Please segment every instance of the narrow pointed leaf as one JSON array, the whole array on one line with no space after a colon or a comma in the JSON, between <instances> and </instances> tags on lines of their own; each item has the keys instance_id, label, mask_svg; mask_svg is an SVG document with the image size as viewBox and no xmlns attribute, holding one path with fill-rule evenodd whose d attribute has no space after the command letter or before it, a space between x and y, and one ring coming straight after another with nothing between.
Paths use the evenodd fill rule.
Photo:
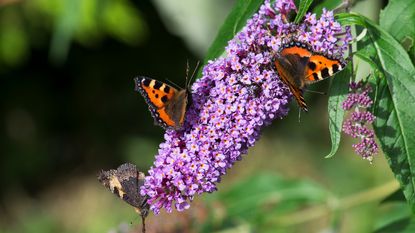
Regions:
<instances>
[{"instance_id":1,"label":"narrow pointed leaf","mask_svg":"<svg viewBox=\"0 0 415 233\"><path fill-rule=\"evenodd\" d=\"M231 40L243 27L246 23L248 19L258 11L259 7L263 4L264 0L238 0L234 7L221 27L218 33L208 51L205 57L203 66L205 64L210 60L214 59L222 55L229 40ZM200 69L198 73L197 77L201 77L202 69Z\"/></svg>"},{"instance_id":2,"label":"narrow pointed leaf","mask_svg":"<svg viewBox=\"0 0 415 233\"><path fill-rule=\"evenodd\" d=\"M307 12L310 6L313 2L313 0L301 0L299 6L298 12L294 20L295 23L300 23L304 16Z\"/></svg>"},{"instance_id":3,"label":"narrow pointed leaf","mask_svg":"<svg viewBox=\"0 0 415 233\"><path fill-rule=\"evenodd\" d=\"M351 67L347 66L345 70L338 74L336 76L333 80L330 90L330 95L328 103L329 122L329 126L330 134L332 145L330 153L325 158L329 158L333 156L337 151L340 143L341 133L342 126L345 112L342 107L343 102L347 97L348 89L348 85L350 78L351 72Z\"/></svg>"}]
</instances>

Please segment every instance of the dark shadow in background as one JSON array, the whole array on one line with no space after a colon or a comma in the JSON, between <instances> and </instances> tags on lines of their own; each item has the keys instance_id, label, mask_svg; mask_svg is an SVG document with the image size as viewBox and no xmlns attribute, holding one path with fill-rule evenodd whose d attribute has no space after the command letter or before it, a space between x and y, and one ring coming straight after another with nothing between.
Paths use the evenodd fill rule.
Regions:
<instances>
[{"instance_id":1,"label":"dark shadow in background","mask_svg":"<svg viewBox=\"0 0 415 233\"><path fill-rule=\"evenodd\" d=\"M0 192L0 198L8 188L18 187L33 195L62 178L68 178L71 174L94 173L102 168L114 167L124 162L120 154L124 140L131 137L146 137L161 142L163 130L153 125L153 121L145 103L141 96L133 91L133 78L138 75L145 75L161 80L169 79L180 85L184 84L187 58L191 64L195 64L197 60L181 39L169 33L161 21L157 11L149 1L136 1L135 5L140 11L144 20L148 26L148 35L144 42L135 48L108 38L94 48L86 48L79 44L72 43L66 62L59 66L53 65L48 58L49 48L47 42L44 47L31 50L31 55L23 65L2 73L0 80L0 181L3 187L7 187ZM149 169L138 164L141 169Z\"/></svg>"}]
</instances>

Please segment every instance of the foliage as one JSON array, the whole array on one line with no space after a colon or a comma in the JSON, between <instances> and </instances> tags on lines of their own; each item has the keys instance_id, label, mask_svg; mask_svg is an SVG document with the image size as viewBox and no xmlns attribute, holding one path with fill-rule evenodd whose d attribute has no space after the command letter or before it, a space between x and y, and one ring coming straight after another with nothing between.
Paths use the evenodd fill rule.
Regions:
<instances>
[{"instance_id":1,"label":"foliage","mask_svg":"<svg viewBox=\"0 0 415 233\"><path fill-rule=\"evenodd\" d=\"M363 26L367 29L369 38L365 42L366 49L360 50L359 55L367 60L372 60L376 66L375 76L376 74L378 81L375 112L377 119L374 124L378 138L386 155L389 159L391 168L398 180L401 182L405 196L412 206L414 212L415 201L414 197L415 187L414 166L415 158L412 152L415 148L414 133L411 129L415 115L414 109L415 107L415 69L408 55L402 46L393 39L393 37L369 20L361 16L349 14L340 16L342 21Z\"/></svg>"},{"instance_id":2,"label":"foliage","mask_svg":"<svg viewBox=\"0 0 415 233\"><path fill-rule=\"evenodd\" d=\"M307 13L309 8L313 1L314 0L304 0L300 1L300 4L298 8L298 12L294 20L295 23L299 23L303 18L306 13Z\"/></svg>"},{"instance_id":3,"label":"foliage","mask_svg":"<svg viewBox=\"0 0 415 233\"><path fill-rule=\"evenodd\" d=\"M330 96L328 102L329 123L329 127L331 139L331 143L332 147L330 153L325 157L327 158L331 157L336 153L338 149L340 144L341 134L341 130L345 113L345 111L341 106L343 102L346 99L348 91L348 85L350 80L351 72L352 67L348 66L346 70L337 75L337 78L333 79L332 84L330 90Z\"/></svg>"},{"instance_id":4,"label":"foliage","mask_svg":"<svg viewBox=\"0 0 415 233\"><path fill-rule=\"evenodd\" d=\"M380 12L379 25L386 31L398 41L410 55L412 62L415 62L415 48L414 44L415 34L414 22L415 14L415 2L413 1L391 0L385 9Z\"/></svg>"},{"instance_id":5,"label":"foliage","mask_svg":"<svg viewBox=\"0 0 415 233\"><path fill-rule=\"evenodd\" d=\"M30 51L31 47L36 47L40 44L35 44L28 38L40 38L35 43L48 43L46 38L42 34L53 28L53 34L50 43L50 58L52 62L62 63L66 58L71 44L73 40L86 46L94 46L106 36L110 36L130 45L135 45L142 41L146 32L146 26L141 18L140 13L133 7L131 3L125 0L110 0L106 1L92 0L87 1L77 0L35 0L13 3L2 7L0 34L0 69L3 66L15 66L21 63Z\"/></svg>"},{"instance_id":6,"label":"foliage","mask_svg":"<svg viewBox=\"0 0 415 233\"><path fill-rule=\"evenodd\" d=\"M235 6L229 14L229 15L221 27L215 39L209 49L205 57L203 65L209 61L222 55L229 40L233 38L243 27L248 19L258 10L260 6L263 2L262 0L249 0L245 1L237 1ZM201 69L198 74L199 78L201 74Z\"/></svg>"},{"instance_id":7,"label":"foliage","mask_svg":"<svg viewBox=\"0 0 415 233\"><path fill-rule=\"evenodd\" d=\"M378 139L394 173L401 185L406 198L411 206L412 212L415 212L415 159L414 155L415 147L413 124L415 117L415 69L409 55L413 56L414 22L415 3L397 0L390 2L381 15L380 26L361 15L344 13L338 15L338 20L344 25L354 25L364 27L368 34L363 40L358 42L358 50L356 55L372 64L375 81L371 83L376 85L376 91L374 112L377 118L373 125ZM347 77L352 73L343 72L343 77L337 77L332 87L329 103L329 125L332 142L332 149L328 157L333 156L339 146L341 130L344 112L339 106L346 96L348 81ZM300 1L300 10L294 22L299 22L313 1ZM241 22L233 19L225 23L226 27L232 28L232 21ZM399 44L396 40L401 41L403 45ZM378 232L387 232L380 229ZM401 25L396 27L391 25ZM233 30L231 35L235 35Z\"/></svg>"},{"instance_id":8,"label":"foliage","mask_svg":"<svg viewBox=\"0 0 415 233\"><path fill-rule=\"evenodd\" d=\"M332 197L328 191L314 182L303 180L293 180L285 179L274 174L264 173L260 173L245 180L237 183L231 187L208 197L207 198L207 205L212 205L214 203L221 203L221 208L227 209L225 218L214 218L216 210L211 208L209 211L213 216L204 225L203 232L212 232L214 228L221 229L233 229L240 225L248 224L251 228L261 232L271 232L276 229L280 232L288 232L284 225L288 225L287 222L283 222L282 217L299 210L305 206L320 205L325 205ZM297 221L293 218L291 221Z\"/></svg>"}]
</instances>

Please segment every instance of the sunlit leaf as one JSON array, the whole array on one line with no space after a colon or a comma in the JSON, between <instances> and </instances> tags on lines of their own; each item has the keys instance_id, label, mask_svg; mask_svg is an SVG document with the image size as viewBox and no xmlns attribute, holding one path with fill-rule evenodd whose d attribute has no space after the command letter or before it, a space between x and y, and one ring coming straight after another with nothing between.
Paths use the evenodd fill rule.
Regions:
<instances>
[{"instance_id":1,"label":"sunlit leaf","mask_svg":"<svg viewBox=\"0 0 415 233\"><path fill-rule=\"evenodd\" d=\"M380 25L384 30L388 32L397 40L402 44L404 44L406 39L409 43L407 47L411 58L414 63L415 61L415 48L414 44L415 38L415 1L401 0L390 0L388 4L385 9L381 11L380 16Z\"/></svg>"}]
</instances>

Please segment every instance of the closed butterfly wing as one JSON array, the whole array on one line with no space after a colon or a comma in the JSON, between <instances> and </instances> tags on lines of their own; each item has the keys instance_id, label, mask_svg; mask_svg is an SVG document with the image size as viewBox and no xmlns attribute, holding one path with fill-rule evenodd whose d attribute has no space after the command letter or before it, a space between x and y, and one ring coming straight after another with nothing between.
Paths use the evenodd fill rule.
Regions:
<instances>
[{"instance_id":1,"label":"closed butterfly wing","mask_svg":"<svg viewBox=\"0 0 415 233\"><path fill-rule=\"evenodd\" d=\"M112 169L107 171L101 171L98 176L98 179L105 187L122 200L132 206L133 206L137 213L141 216L142 220L142 232L145 232L145 219L148 215L150 206L147 202L148 198L147 196L142 196L140 193L141 188L144 184L145 179L145 175L137 169L135 165L128 163L126 163L119 166L116 170Z\"/></svg>"},{"instance_id":2,"label":"closed butterfly wing","mask_svg":"<svg viewBox=\"0 0 415 233\"><path fill-rule=\"evenodd\" d=\"M307 112L308 110L307 105L303 96L302 89L305 85L303 79L305 75L306 70L306 66L309 59L308 57L302 57L298 55L294 54L287 54L285 55L277 54L275 58L275 62L274 63L280 78L289 88L301 109Z\"/></svg>"},{"instance_id":3,"label":"closed butterfly wing","mask_svg":"<svg viewBox=\"0 0 415 233\"><path fill-rule=\"evenodd\" d=\"M144 173L138 171L135 165L127 163L120 165L116 170L102 171L98 176L98 180L107 188L114 194L121 199L135 208L138 213L144 218L148 216L149 210L149 204L147 204L147 196L141 196L140 191L141 186L143 186L145 177Z\"/></svg>"},{"instance_id":4,"label":"closed butterfly wing","mask_svg":"<svg viewBox=\"0 0 415 233\"><path fill-rule=\"evenodd\" d=\"M165 108L167 115L171 117L171 118L175 124L174 130L178 130L183 126L187 109L189 105L189 93L187 89L183 89L173 96L172 100L168 102L167 106Z\"/></svg>"}]
</instances>

